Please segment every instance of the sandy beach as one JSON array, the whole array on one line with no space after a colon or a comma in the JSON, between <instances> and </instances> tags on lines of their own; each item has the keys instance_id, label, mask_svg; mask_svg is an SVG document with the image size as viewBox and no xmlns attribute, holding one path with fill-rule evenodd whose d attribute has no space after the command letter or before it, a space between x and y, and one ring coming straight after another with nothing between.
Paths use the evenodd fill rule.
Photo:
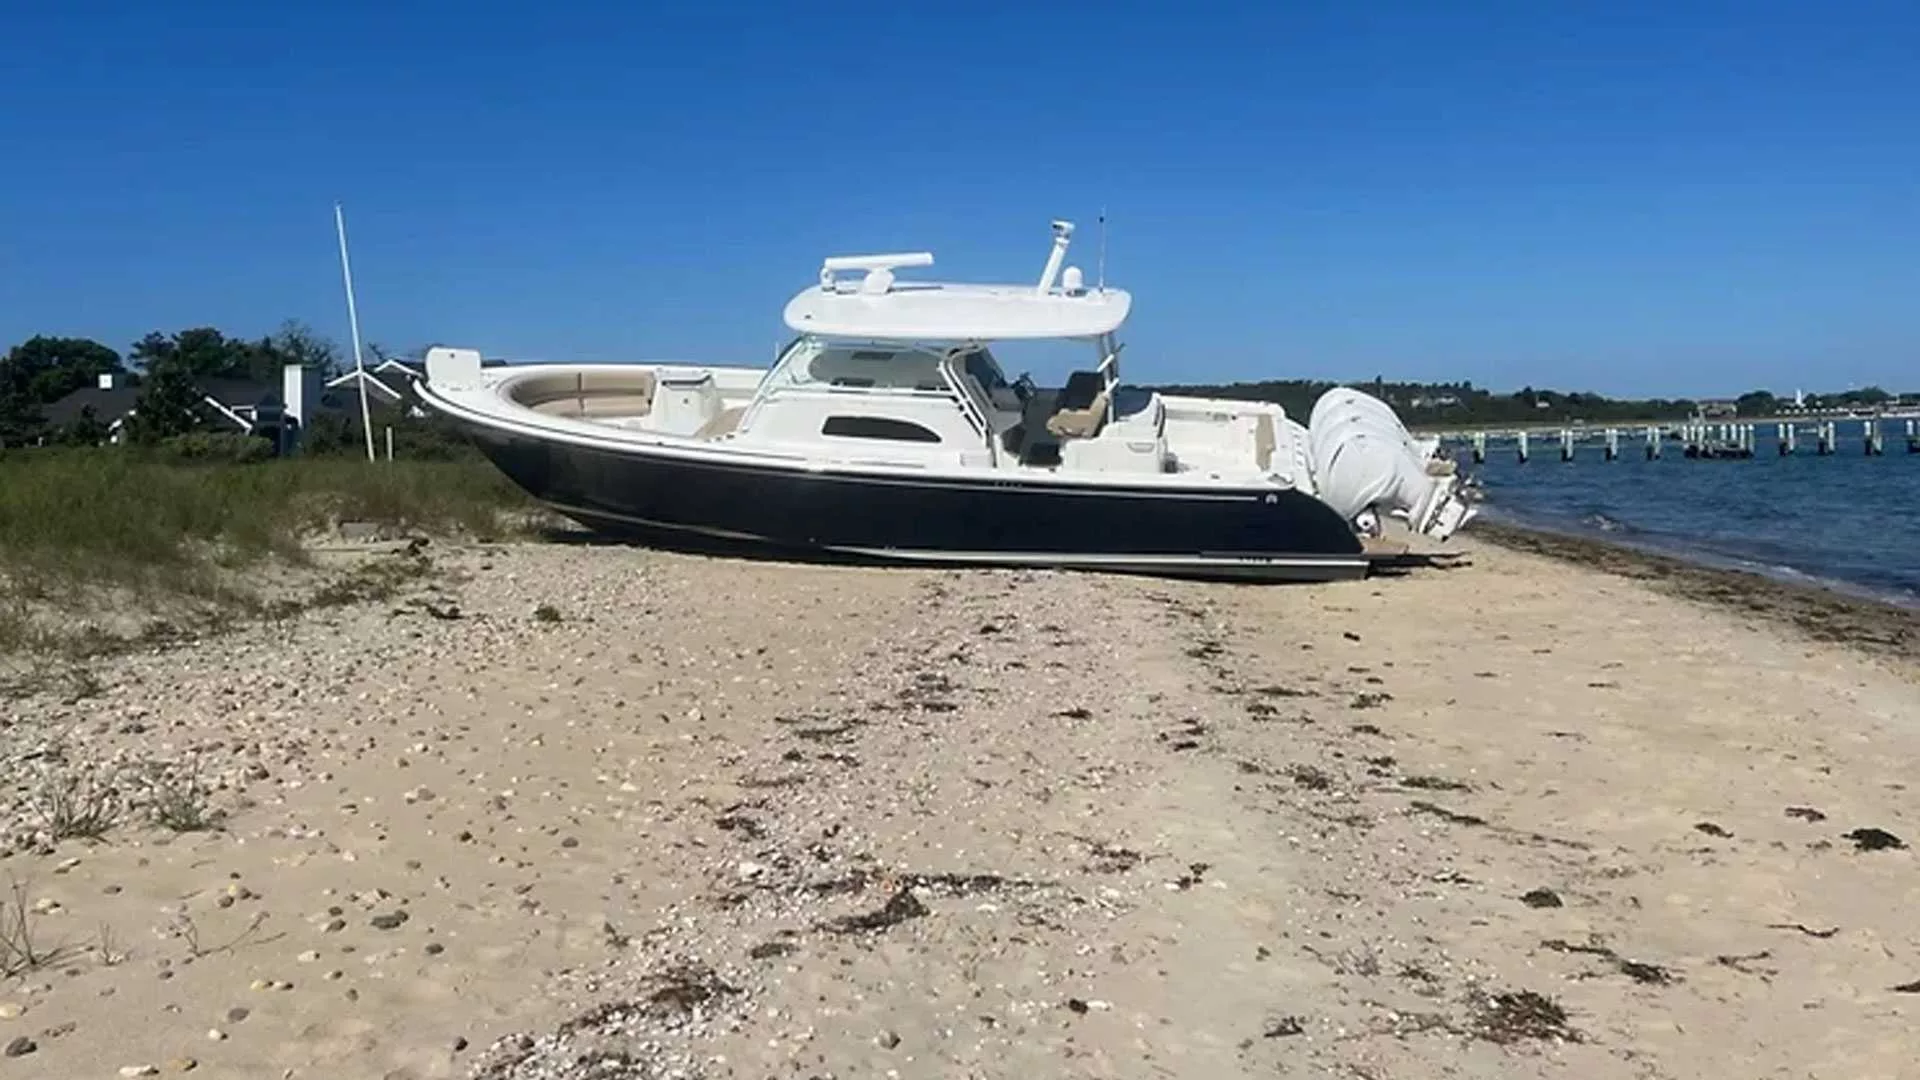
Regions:
<instances>
[{"instance_id":1,"label":"sandy beach","mask_svg":"<svg viewBox=\"0 0 1920 1080\"><path fill-rule=\"evenodd\" d=\"M1920 757L1920 680L1913 615L1577 544L1495 532L1465 536L1461 564L1346 585L1271 588L1070 574L804 566L575 544L451 544L334 559L426 560L399 599L327 609L164 650L103 660L4 701L0 1077L408 1077L1247 1077L1910 1077L1920 1056L1920 866L1910 764Z\"/></svg>"}]
</instances>

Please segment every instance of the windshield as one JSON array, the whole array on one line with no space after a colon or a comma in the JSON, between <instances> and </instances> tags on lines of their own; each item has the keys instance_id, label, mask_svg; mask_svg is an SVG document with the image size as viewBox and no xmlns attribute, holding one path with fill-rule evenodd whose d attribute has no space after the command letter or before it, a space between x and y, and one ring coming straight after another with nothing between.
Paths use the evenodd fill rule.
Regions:
<instances>
[{"instance_id":1,"label":"windshield","mask_svg":"<svg viewBox=\"0 0 1920 1080\"><path fill-rule=\"evenodd\" d=\"M964 370L990 394L996 389L1009 388L1011 384L1007 380L996 361L985 347L979 347L968 350L963 357Z\"/></svg>"}]
</instances>

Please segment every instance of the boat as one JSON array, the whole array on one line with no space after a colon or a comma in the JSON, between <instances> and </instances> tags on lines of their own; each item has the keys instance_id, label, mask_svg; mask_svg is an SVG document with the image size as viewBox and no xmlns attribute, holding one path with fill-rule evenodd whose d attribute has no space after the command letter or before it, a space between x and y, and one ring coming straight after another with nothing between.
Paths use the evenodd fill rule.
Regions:
<instances>
[{"instance_id":1,"label":"boat","mask_svg":"<svg viewBox=\"0 0 1920 1080\"><path fill-rule=\"evenodd\" d=\"M909 271L933 265L931 252L829 257L783 312L793 336L768 367L666 363L498 363L472 348L432 347L414 387L422 404L455 422L512 481L552 509L600 534L644 541L718 541L759 551L900 563L1067 568L1258 580L1328 580L1364 577L1386 518L1401 518L1412 533L1443 541L1474 513L1450 462L1410 435L1386 403L1349 387L1325 392L1303 426L1276 404L1167 394L1120 381L1121 331L1133 297L1064 264L1074 225L1055 220L1051 248L1037 284L979 284L918 280ZM1056 388L1039 388L1026 372L1009 380L993 349L1031 341L1068 342L1088 359Z\"/></svg>"}]
</instances>

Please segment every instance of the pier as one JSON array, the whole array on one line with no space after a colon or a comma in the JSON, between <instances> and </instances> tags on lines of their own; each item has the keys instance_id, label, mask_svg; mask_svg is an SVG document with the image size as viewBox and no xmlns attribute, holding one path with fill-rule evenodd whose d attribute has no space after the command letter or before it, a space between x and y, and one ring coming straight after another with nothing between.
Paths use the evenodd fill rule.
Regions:
<instances>
[{"instance_id":1,"label":"pier","mask_svg":"<svg viewBox=\"0 0 1920 1080\"><path fill-rule=\"evenodd\" d=\"M1713 460L1750 459L1760 454L1760 434L1764 432L1773 455L1784 457L1800 454L1803 440L1812 447L1812 456L1825 457L1848 453L1878 458L1885 455L1889 427L1903 440L1906 455L1920 456L1920 418L1882 417L1844 420L1727 422L1713 421L1687 421L1671 424L1604 426L1571 425L1558 428L1493 428L1439 433L1442 445L1466 443L1475 464L1485 463L1492 449L1512 453L1521 465L1529 461L1535 437L1556 447L1559 460L1571 464L1580 448L1597 446L1603 461L1618 461L1624 444L1637 444L1645 460L1658 460L1671 448L1683 458Z\"/></svg>"}]
</instances>

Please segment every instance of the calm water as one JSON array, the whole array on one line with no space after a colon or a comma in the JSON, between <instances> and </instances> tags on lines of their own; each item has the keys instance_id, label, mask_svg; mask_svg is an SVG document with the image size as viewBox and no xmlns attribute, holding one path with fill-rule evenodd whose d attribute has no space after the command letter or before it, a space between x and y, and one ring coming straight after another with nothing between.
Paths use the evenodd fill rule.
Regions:
<instances>
[{"instance_id":1,"label":"calm water","mask_svg":"<svg viewBox=\"0 0 1920 1080\"><path fill-rule=\"evenodd\" d=\"M1542 526L1650 548L1708 563L1757 571L1778 577L1812 579L1852 591L1865 591L1908 606L1920 607L1920 454L1908 454L1899 427L1888 424L1884 457L1864 457L1856 423L1831 457L1816 456L1813 439L1802 435L1797 455L1780 458L1770 432L1757 433L1756 457L1745 460L1686 460L1669 440L1659 461L1645 461L1643 443L1621 436L1621 459L1608 463L1599 444L1577 446L1573 464L1562 463L1558 438L1534 438L1529 463L1519 466L1511 445L1489 445L1487 462L1473 467L1468 445L1448 443L1448 450L1484 485L1486 518Z\"/></svg>"}]
</instances>

